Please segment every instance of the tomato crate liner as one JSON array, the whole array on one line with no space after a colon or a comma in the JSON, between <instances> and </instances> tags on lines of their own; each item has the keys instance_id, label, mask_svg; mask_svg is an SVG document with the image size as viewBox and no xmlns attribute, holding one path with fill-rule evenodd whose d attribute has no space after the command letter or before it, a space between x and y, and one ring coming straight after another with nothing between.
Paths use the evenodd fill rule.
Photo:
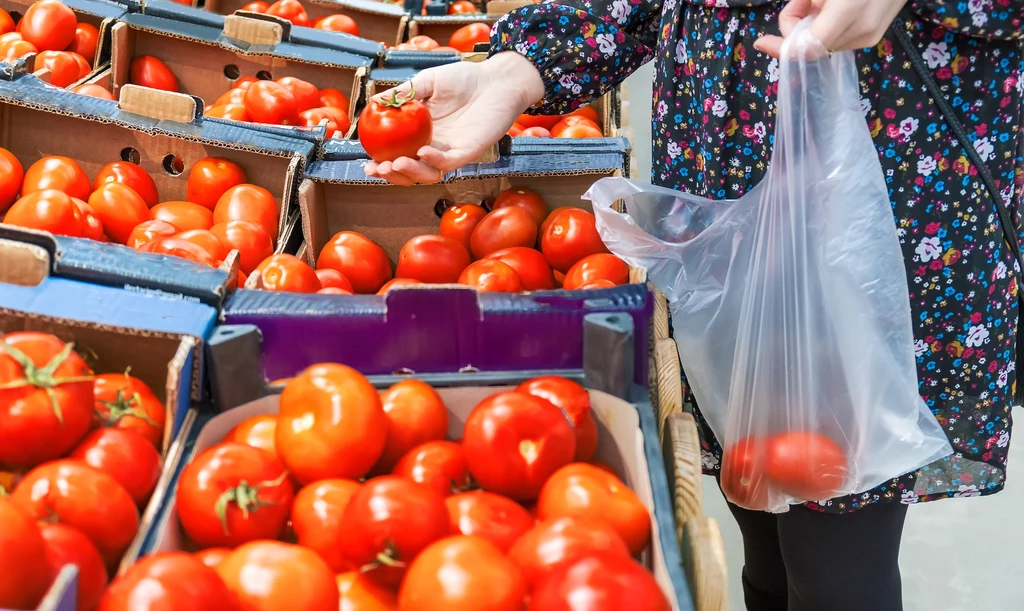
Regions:
<instances>
[{"instance_id":1,"label":"tomato crate liner","mask_svg":"<svg viewBox=\"0 0 1024 611\"><path fill-rule=\"evenodd\" d=\"M683 574L681 554L676 540L672 504L652 410L645 391L639 389L635 405L598 390L590 390L592 405L599 429L599 441L596 458L611 465L637 494L650 511L652 520L652 545L642 554L641 562L650 569L675 609L686 611L692 610L689 590ZM162 498L163 511L150 524L140 553L185 549L188 545L179 524L174 504L176 485L182 469L194 456L219 442L230 429L248 417L278 412L279 395L270 395L206 419L193 412L174 443L172 458L176 463L172 475L155 495ZM514 388L510 386L467 386L461 387L437 388L451 414L449 432L451 438L460 438L465 419L476 404L489 395Z\"/></svg>"},{"instance_id":2,"label":"tomato crate liner","mask_svg":"<svg viewBox=\"0 0 1024 611\"><path fill-rule=\"evenodd\" d=\"M97 52L95 57L86 59L94 68L98 68L110 60L110 29L119 17L126 13L127 7L118 3L101 0L63 0L61 2L73 10L79 22L89 23L98 29ZM0 7L10 13L17 22L27 9L36 0L0 0Z\"/></svg>"}]
</instances>

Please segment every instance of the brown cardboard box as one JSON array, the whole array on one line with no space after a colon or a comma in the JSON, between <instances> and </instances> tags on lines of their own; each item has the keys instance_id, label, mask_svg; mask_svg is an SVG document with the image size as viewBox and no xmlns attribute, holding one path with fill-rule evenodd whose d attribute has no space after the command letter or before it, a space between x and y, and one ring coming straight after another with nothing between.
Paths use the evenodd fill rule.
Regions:
<instances>
[{"instance_id":1,"label":"brown cardboard box","mask_svg":"<svg viewBox=\"0 0 1024 611\"><path fill-rule=\"evenodd\" d=\"M350 17L357 23L360 37L394 46L403 40L409 17L399 6L388 5L378 2L347 2L343 0L301 0L312 23L320 18L336 14L342 14ZM248 0L207 0L204 7L208 11L224 15L231 14L248 4Z\"/></svg>"}]
</instances>

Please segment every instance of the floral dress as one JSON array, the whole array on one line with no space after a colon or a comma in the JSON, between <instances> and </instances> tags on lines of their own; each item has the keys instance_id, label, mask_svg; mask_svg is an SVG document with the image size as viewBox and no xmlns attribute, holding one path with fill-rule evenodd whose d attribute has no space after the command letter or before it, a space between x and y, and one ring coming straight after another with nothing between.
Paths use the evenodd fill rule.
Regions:
<instances>
[{"instance_id":1,"label":"floral dress","mask_svg":"<svg viewBox=\"0 0 1024 611\"><path fill-rule=\"evenodd\" d=\"M890 30L878 46L858 52L863 112L875 143L887 183L905 259L913 318L920 393L951 440L955 454L862 494L807 504L825 512L845 513L876 502L910 503L996 493L1004 487L1016 364L1018 265L1005 243L995 207L979 175ZM653 108L652 179L656 184L716 199L737 198L763 178L771 156L779 65L753 48L753 42L764 33L778 33L778 15L783 3L771 0L549 0L504 15L492 31L492 53L512 50L534 62L546 85L546 96L533 111L568 112L612 88L647 61L656 60ZM1024 114L1024 0L910 0L903 12L905 28L993 177L1020 233L1020 210L1024 188ZM720 445L703 425L704 469L713 473L720 465Z\"/></svg>"}]
</instances>

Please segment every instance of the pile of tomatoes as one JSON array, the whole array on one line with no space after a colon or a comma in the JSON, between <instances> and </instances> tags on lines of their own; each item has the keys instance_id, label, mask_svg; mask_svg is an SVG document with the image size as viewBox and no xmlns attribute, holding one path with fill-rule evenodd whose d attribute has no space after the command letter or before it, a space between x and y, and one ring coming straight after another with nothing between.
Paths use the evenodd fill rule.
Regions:
<instances>
[{"instance_id":1,"label":"pile of tomatoes","mask_svg":"<svg viewBox=\"0 0 1024 611\"><path fill-rule=\"evenodd\" d=\"M7 11L0 9L0 61L21 58L36 52L35 66L37 73L43 69L48 70L50 83L61 88L66 88L90 74L96 56L98 33L97 28L87 23L78 23L75 13L58 0L40 0L28 7L17 25Z\"/></svg>"},{"instance_id":2,"label":"pile of tomatoes","mask_svg":"<svg viewBox=\"0 0 1024 611\"><path fill-rule=\"evenodd\" d=\"M412 36L408 41L396 46L396 49L426 51L470 53L474 51L476 44L489 44L491 27L488 23L472 23L456 29L450 36L445 46L440 45L435 39L425 35Z\"/></svg>"},{"instance_id":3,"label":"pile of tomatoes","mask_svg":"<svg viewBox=\"0 0 1024 611\"><path fill-rule=\"evenodd\" d=\"M359 37L359 28L355 21L349 16L338 13L311 20L300 0L279 0L273 3L268 3L261 0L256 0L243 6L240 10L257 13L272 15L288 21L294 25L329 31L340 32Z\"/></svg>"},{"instance_id":4,"label":"pile of tomatoes","mask_svg":"<svg viewBox=\"0 0 1024 611\"><path fill-rule=\"evenodd\" d=\"M338 609L488 611L635 609L639 611L659 611L671 608L652 576L632 558L650 545L651 527L649 510L608 466L594 461L598 432L587 391L576 382L553 376L537 378L484 399L467 416L460 440L448 441L451 422L446 404L434 389L419 380L405 380L380 393L356 370L335 363L312 366L285 383L278 414L254 416L241 422L218 443L200 451L181 473L174 500L179 522L194 553L164 552L144 559L111 585L100 607L104 611L151 608L136 605L156 591L167 609L270 611L334 611Z\"/></svg>"},{"instance_id":5,"label":"pile of tomatoes","mask_svg":"<svg viewBox=\"0 0 1024 611\"><path fill-rule=\"evenodd\" d=\"M315 127L322 124L326 126L328 138L345 136L350 129L351 123L349 116L349 99L343 92L334 88L319 89L311 83L294 77L285 77L275 80L259 80L253 77L244 77L237 80L229 91L220 96L214 103L206 108L205 116L255 123Z\"/></svg>"},{"instance_id":6,"label":"pile of tomatoes","mask_svg":"<svg viewBox=\"0 0 1024 611\"><path fill-rule=\"evenodd\" d=\"M571 138L599 138L605 136L599 122L599 116L596 110L589 105L565 115L530 115L524 114L519 117L508 132L510 137Z\"/></svg>"},{"instance_id":7,"label":"pile of tomatoes","mask_svg":"<svg viewBox=\"0 0 1024 611\"><path fill-rule=\"evenodd\" d=\"M65 564L77 564L79 571L78 610L94 610L114 570L138 531L140 513L154 489L161 472L161 455L166 414L164 406L144 382L125 373L95 374L71 346L52 335L36 332L15 332L4 335L0 344L0 469L15 473L12 494L0 493L0 609L34 609Z\"/></svg>"}]
</instances>

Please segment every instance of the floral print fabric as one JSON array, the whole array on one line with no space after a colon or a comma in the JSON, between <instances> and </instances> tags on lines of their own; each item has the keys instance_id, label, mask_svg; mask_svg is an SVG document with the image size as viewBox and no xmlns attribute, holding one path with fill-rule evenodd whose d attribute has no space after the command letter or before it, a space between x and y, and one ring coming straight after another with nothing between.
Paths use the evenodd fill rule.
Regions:
<instances>
[{"instance_id":1,"label":"floral print fabric","mask_svg":"<svg viewBox=\"0 0 1024 611\"><path fill-rule=\"evenodd\" d=\"M913 503L951 497L988 495L1003 489L1010 436L1020 271L1004 242L997 214L982 180L891 32L877 46L858 52L864 116L875 142L887 184L905 259L913 315L920 393L950 438L955 454L862 494L807 504L813 508L842 514L876 502ZM533 111L568 112L612 88L643 63L655 59L652 173L653 183L715 199L737 198L762 179L771 157L779 63L753 49L753 42L764 33L776 33L781 3L768 0L550 0L512 12L498 21L492 33L492 52L512 50L530 59L541 72L548 93ZM1024 180L1023 98L1024 94L1024 0L912 0L904 11L905 27L995 180L1019 230ZM719 468L721 449L705 425L702 431L705 469L711 473Z\"/></svg>"}]
</instances>

